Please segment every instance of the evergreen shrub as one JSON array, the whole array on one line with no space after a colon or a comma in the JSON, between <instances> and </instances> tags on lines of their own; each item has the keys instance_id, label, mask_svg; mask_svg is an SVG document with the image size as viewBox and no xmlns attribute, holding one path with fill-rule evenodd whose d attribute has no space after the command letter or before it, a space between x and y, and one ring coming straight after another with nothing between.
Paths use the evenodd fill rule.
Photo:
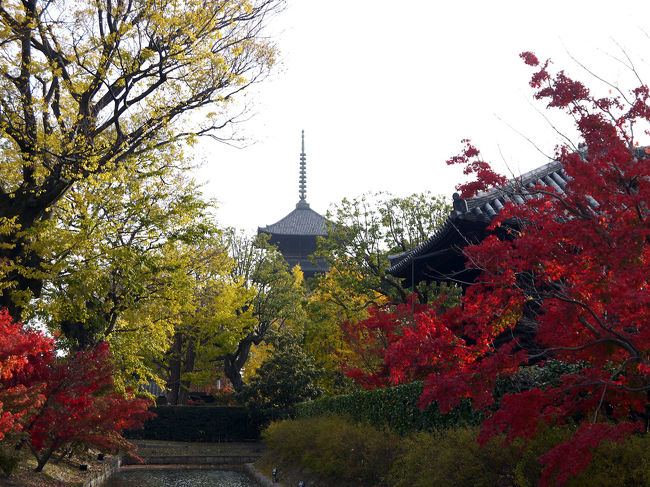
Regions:
<instances>
[{"instance_id":1,"label":"evergreen shrub","mask_svg":"<svg viewBox=\"0 0 650 487\"><path fill-rule=\"evenodd\" d=\"M602 443L595 453L593 460L584 472L567 482L567 487L607 487L611 486L624 487L650 486L650 434L646 434L630 436L622 445L611 441Z\"/></svg>"},{"instance_id":2,"label":"evergreen shrub","mask_svg":"<svg viewBox=\"0 0 650 487\"><path fill-rule=\"evenodd\" d=\"M18 465L20 460L14 451L13 454L6 451L0 451L0 469L3 477L9 477Z\"/></svg>"},{"instance_id":3,"label":"evergreen shrub","mask_svg":"<svg viewBox=\"0 0 650 487\"><path fill-rule=\"evenodd\" d=\"M4 438L0 443L0 477L9 477L16 468L20 462L20 452L15 447L15 445L20 443L20 433L14 432L7 432Z\"/></svg>"},{"instance_id":4,"label":"evergreen shrub","mask_svg":"<svg viewBox=\"0 0 650 487\"><path fill-rule=\"evenodd\" d=\"M418 408L419 398L423 390L422 381L393 387L363 391L341 396L326 397L312 401L303 402L296 405L296 417L305 418L328 414L347 416L353 420L368 423L379 428L388 426L400 434L407 434L414 431L427 431L457 427L465 425L477 425L481 423L483 416L481 412L473 410L468 401L463 401L459 407L444 415L439 413L437 405L433 404L425 409Z\"/></svg>"},{"instance_id":5,"label":"evergreen shrub","mask_svg":"<svg viewBox=\"0 0 650 487\"><path fill-rule=\"evenodd\" d=\"M258 418L253 418L249 413L248 409L243 407L215 407L193 406L157 406L149 409L157 415L145 423L143 429L126 432L127 438L136 439L194 442L212 442L253 440L259 438L261 429Z\"/></svg>"},{"instance_id":6,"label":"evergreen shrub","mask_svg":"<svg viewBox=\"0 0 650 487\"><path fill-rule=\"evenodd\" d=\"M391 466L400 454L401 437L389 429L378 429L366 424L356 424L346 419L334 416L322 416L293 421L284 421L271 424L263 434L264 441L267 446L269 455L282 464L298 466L321 478L326 479L334 485L348 484L368 486L383 485Z\"/></svg>"},{"instance_id":7,"label":"evergreen shrub","mask_svg":"<svg viewBox=\"0 0 650 487\"><path fill-rule=\"evenodd\" d=\"M423 391L423 385L420 381L398 386L362 391L344 395L325 397L315 400L298 403L295 408L295 417L304 418L327 414L334 414L348 416L356 421L362 421L378 427L388 426L401 434L407 434L416 431L431 431L464 426L479 425L483 419L483 413L472 409L469 400L462 400L461 405L445 415L440 414L435 403L424 409L418 408L419 398ZM524 367L513 377L500 379L497 384L495 395L498 403L503 394L518 392L536 387L543 388L557 385L562 375L577 372L582 366L549 359L544 366L537 365Z\"/></svg>"},{"instance_id":8,"label":"evergreen shrub","mask_svg":"<svg viewBox=\"0 0 650 487\"><path fill-rule=\"evenodd\" d=\"M478 487L513 486L514 469L521 449L514 445L507 446L497 437L482 447L477 443L478 427L463 427L434 432L418 432L404 439L401 448L402 454L392 466L387 486L396 487L448 487L467 486Z\"/></svg>"}]
</instances>

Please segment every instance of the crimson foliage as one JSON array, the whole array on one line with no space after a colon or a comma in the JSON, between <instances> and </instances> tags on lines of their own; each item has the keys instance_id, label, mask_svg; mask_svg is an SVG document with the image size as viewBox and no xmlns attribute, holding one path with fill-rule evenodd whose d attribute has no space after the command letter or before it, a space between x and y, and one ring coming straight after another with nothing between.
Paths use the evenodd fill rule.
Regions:
<instances>
[{"instance_id":1,"label":"crimson foliage","mask_svg":"<svg viewBox=\"0 0 650 487\"><path fill-rule=\"evenodd\" d=\"M151 401L135 397L129 392L126 396L113 391L113 372L108 343L102 343L92 350L76 352L66 357L55 357L53 341L37 332L25 329L19 324L13 323L5 311L0 316L0 402L0 440L7 431L24 431L24 439L37 459L37 471L41 470L55 451L77 444L97 447L103 450L121 450L127 452L134 450L135 446L127 442L121 435L122 430L140 428L144 421L153 416L148 410Z\"/></svg>"},{"instance_id":2,"label":"crimson foliage","mask_svg":"<svg viewBox=\"0 0 650 487\"><path fill-rule=\"evenodd\" d=\"M0 441L11 431L18 431L22 429L21 420L30 414L33 409L40 406L45 398L42 393L43 384L39 382L31 382L25 383L21 378L32 373L35 364L52 361L53 353L53 341L37 332L24 329L21 325L13 322L6 311L0 311Z\"/></svg>"},{"instance_id":3,"label":"crimson foliage","mask_svg":"<svg viewBox=\"0 0 650 487\"><path fill-rule=\"evenodd\" d=\"M476 180L458 187L464 198L498 185L511 201L523 201L513 196L535 196L524 204L508 203L490 224L491 235L478 244L464 248L469 263L481 271L476 281L468 287L461 306L441 314L430 310L392 329L388 347L382 351L383 373L395 383L426 375L421 405L437 401L442 413L459 404L462 397L471 398L475 407L496 409L483 423L480 441L485 442L494 435L505 433L507 440L535 438L544 424L561 424L570 420L580 422L572 438L539 457L545 468L539 485L561 485L588 465L595 449L605 439L620 441L635 431L647 431L650 418L650 208L650 164L634 136L636 127L650 122L649 88L645 86L605 98L595 98L584 85L561 72L553 74L530 53L523 53L524 62L535 68L530 84L536 91L535 97L572 116L582 139L580 148L559 146L555 156L571 179L562 192L545 185L527 189L496 174L467 140L463 153L448 162L464 165L466 174L475 174ZM493 394L497 378L511 376L529 360L542 361L550 358L581 365L555 383L505 395L497 405ZM522 317L535 314L535 338L539 351L526 353L513 332ZM515 338L504 343L503 337L509 334Z\"/></svg>"},{"instance_id":4,"label":"crimson foliage","mask_svg":"<svg viewBox=\"0 0 650 487\"><path fill-rule=\"evenodd\" d=\"M154 415L148 411L151 401L136 397L129 393L125 396L112 391L113 380L112 376L113 370L110 360L109 344L103 342L93 349L77 352L67 357L61 358L48 364L34 375L37 380L45 380L46 386L44 391L45 401L25 427L29 435L29 445L38 462L37 470L41 469L55 451L63 447L77 443L97 447L103 450L121 450L127 452L134 450L135 446L126 441L120 434L126 429L135 429L141 427L146 420Z\"/></svg>"}]
</instances>

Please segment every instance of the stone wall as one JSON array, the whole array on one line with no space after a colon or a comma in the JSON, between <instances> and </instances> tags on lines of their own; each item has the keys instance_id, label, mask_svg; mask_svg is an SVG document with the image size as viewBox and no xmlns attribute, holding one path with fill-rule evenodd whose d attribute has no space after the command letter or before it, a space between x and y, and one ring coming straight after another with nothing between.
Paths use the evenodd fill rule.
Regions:
<instances>
[{"instance_id":1,"label":"stone wall","mask_svg":"<svg viewBox=\"0 0 650 487\"><path fill-rule=\"evenodd\" d=\"M84 480L82 487L100 487L118 470L122 463L122 458L118 456L119 457L107 457L106 461L106 465L104 469L98 472L93 473L88 479Z\"/></svg>"}]
</instances>

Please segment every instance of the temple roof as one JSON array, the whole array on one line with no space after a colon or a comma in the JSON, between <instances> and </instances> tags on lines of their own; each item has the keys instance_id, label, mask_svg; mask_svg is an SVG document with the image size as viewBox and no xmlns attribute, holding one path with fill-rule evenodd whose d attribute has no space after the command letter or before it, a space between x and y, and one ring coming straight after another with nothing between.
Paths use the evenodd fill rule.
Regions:
<instances>
[{"instance_id":1,"label":"temple roof","mask_svg":"<svg viewBox=\"0 0 650 487\"><path fill-rule=\"evenodd\" d=\"M295 209L282 219L273 224L263 227L258 227L258 233L266 233L271 235L298 236L327 236L326 219L314 210L312 210L306 200L306 159L304 137L304 129L301 135L302 140L301 144L299 182L299 199Z\"/></svg>"},{"instance_id":2,"label":"temple roof","mask_svg":"<svg viewBox=\"0 0 650 487\"><path fill-rule=\"evenodd\" d=\"M466 232L471 232L475 233L486 227L508 201L521 205L526 200L537 197L526 190L537 185L543 185L551 187L562 194L569 179L559 162L554 161L510 180L503 186L479 193L474 197L467 200L462 199L456 192L453 196L453 209L443 224L433 235L420 245L408 251L389 257L390 266L388 273L401 277L408 277L409 270L413 262L429 257L434 260L436 254L444 255L447 259L450 253L444 250L456 250L452 246L461 247L467 240L463 238Z\"/></svg>"},{"instance_id":3,"label":"temple roof","mask_svg":"<svg viewBox=\"0 0 650 487\"><path fill-rule=\"evenodd\" d=\"M327 236L326 224L327 220L317 212L311 209L307 203L301 200L293 211L283 218L275 223L267 226L258 228L258 233L265 233L275 235Z\"/></svg>"}]
</instances>

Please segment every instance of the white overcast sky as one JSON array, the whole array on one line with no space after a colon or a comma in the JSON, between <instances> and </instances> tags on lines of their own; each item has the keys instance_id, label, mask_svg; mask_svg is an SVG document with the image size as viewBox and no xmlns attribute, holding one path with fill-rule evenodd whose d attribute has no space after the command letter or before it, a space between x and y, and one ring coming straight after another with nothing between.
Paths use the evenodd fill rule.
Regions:
<instances>
[{"instance_id":1,"label":"white overcast sky","mask_svg":"<svg viewBox=\"0 0 650 487\"><path fill-rule=\"evenodd\" d=\"M526 49L553 60L553 69L562 70L606 92L606 88L582 69L570 55L606 79L629 89L635 87L630 71L620 61L626 52L640 72L650 71L647 55L650 51L650 1L552 0L537 1L335 0L288 0L287 9L269 23L280 50L280 65L269 79L248 92L244 102L251 107L252 118L238 126L239 134L248 138L244 148L235 148L206 139L201 143L196 156L206 164L196 177L205 183L204 194L219 201L218 217L222 224L254 232L258 226L274 223L292 210L298 200L298 169L301 129L305 130L307 162L307 199L313 209L324 214L332 203L370 191L389 191L399 196L427 190L450 197L462 176L460 168L447 168L445 160L459 152L462 138L470 138L490 161L504 172L522 173L549 161L523 137L531 139L549 156L560 139L542 114L549 114L557 127L569 134L566 117L544 110L540 102L534 102L528 81L532 72L517 56Z\"/></svg>"}]
</instances>

